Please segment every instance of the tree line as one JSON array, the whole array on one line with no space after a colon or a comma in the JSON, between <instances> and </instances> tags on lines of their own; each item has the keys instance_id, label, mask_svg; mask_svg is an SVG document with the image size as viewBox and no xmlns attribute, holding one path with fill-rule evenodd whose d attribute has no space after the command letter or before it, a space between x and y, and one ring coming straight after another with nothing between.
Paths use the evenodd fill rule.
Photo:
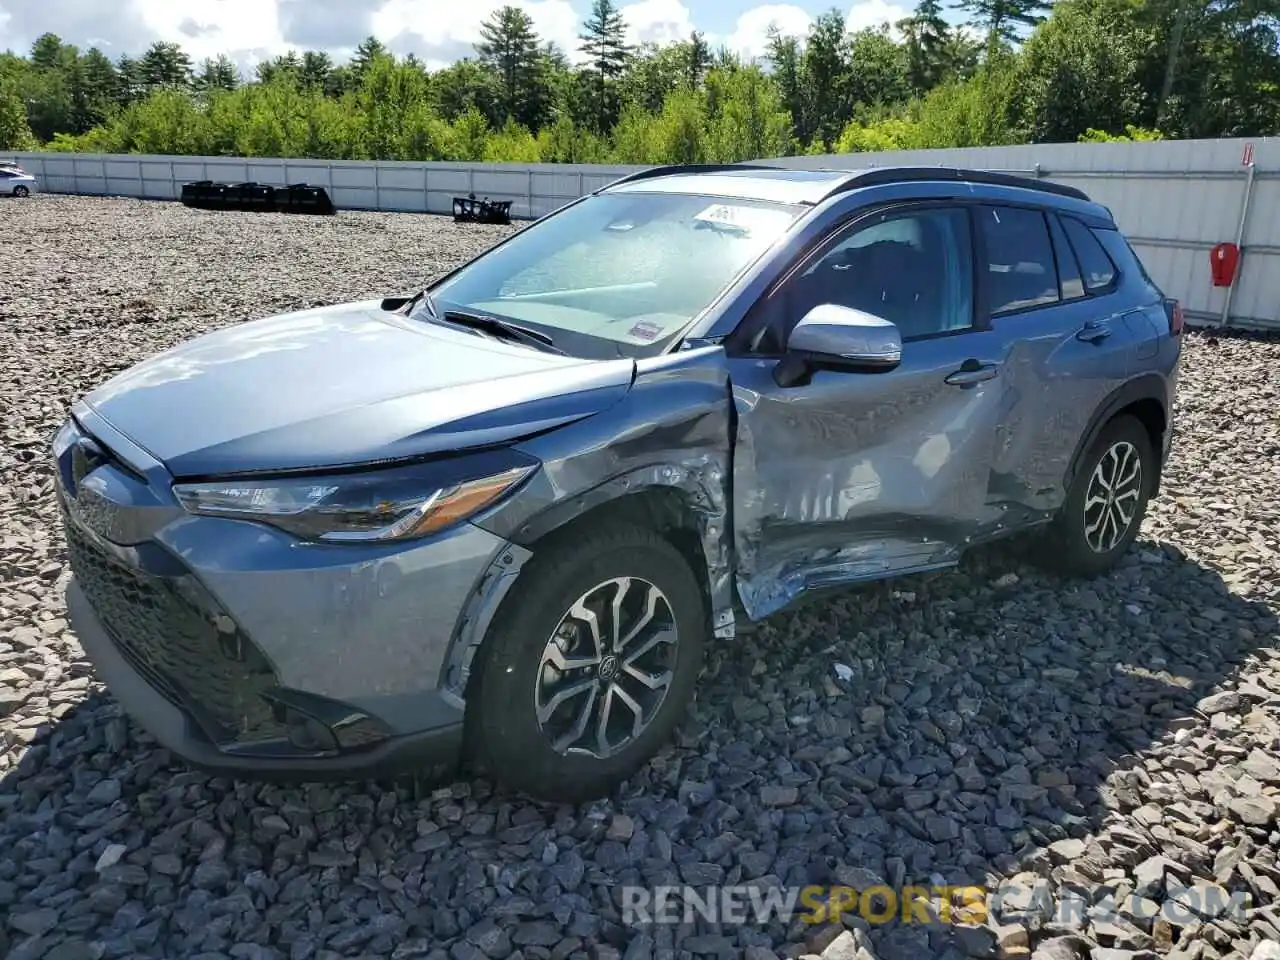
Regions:
<instances>
[{"instance_id":1,"label":"tree line","mask_svg":"<svg viewBox=\"0 0 1280 960\"><path fill-rule=\"evenodd\" d=\"M974 0L961 0L966 26L949 25L941 0L923 0L896 26L851 31L837 9L817 17L803 37L770 30L765 56L753 63L711 46L697 30L681 43L628 45L625 19L613 0L595 0L580 34L578 62L538 35L527 12L504 6L485 21L473 56L432 72L413 54L395 56L376 38L365 39L348 63L336 64L324 51L291 52L260 64L248 78L224 55L195 64L177 43L154 43L141 57L111 60L94 47L83 51L50 33L38 38L27 56L0 53L0 149L355 159L656 163L732 161L795 154L1063 141L1272 135L1280 129L1280 0Z\"/></svg>"}]
</instances>

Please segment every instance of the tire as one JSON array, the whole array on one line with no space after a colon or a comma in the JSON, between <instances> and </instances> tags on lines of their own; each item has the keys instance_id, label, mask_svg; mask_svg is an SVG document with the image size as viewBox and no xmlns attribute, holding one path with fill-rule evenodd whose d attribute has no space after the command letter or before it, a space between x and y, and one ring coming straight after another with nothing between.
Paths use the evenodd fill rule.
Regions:
<instances>
[{"instance_id":1,"label":"tire","mask_svg":"<svg viewBox=\"0 0 1280 960\"><path fill-rule=\"evenodd\" d=\"M650 529L613 521L581 538L559 538L536 554L503 603L479 652L478 690L467 698L468 757L504 787L545 801L573 803L605 796L642 767L671 735L691 699L701 668L708 618L700 584L681 553ZM630 578L622 600L621 634L625 637L643 609L653 612L647 626L615 657L610 649L613 601L622 578ZM574 723L591 700L587 730L599 730L600 708L611 707L606 742L617 749L585 752L592 745L586 735L573 739ZM573 608L596 613L606 655L591 664L565 673L556 666L585 665L595 657L586 618L572 617ZM670 678L658 691L641 684L636 671L653 681L665 668ZM637 732L629 703L644 709L646 724ZM542 702L547 727L544 731L534 697ZM564 696L567 683L586 691ZM674 629L674 642L652 639L659 632L669 639Z\"/></svg>"},{"instance_id":2,"label":"tire","mask_svg":"<svg viewBox=\"0 0 1280 960\"><path fill-rule=\"evenodd\" d=\"M29 196L29 189L25 186L19 185L14 187L13 192L14 197L19 198L25 198Z\"/></svg>"},{"instance_id":3,"label":"tire","mask_svg":"<svg viewBox=\"0 0 1280 960\"><path fill-rule=\"evenodd\" d=\"M1042 565L1068 576L1096 577L1110 570L1127 550L1139 532L1156 477L1158 466L1149 434L1142 423L1130 415L1121 415L1110 421L1087 451L1057 517L1041 536L1036 548ZM1108 496L1106 490L1096 485L1098 477L1106 478L1112 471L1122 481L1114 509L1104 500L1099 504L1096 498ZM1131 475L1130 463L1136 461L1139 473L1135 481L1125 482ZM1126 514L1122 506L1131 500L1134 505L1122 527Z\"/></svg>"}]
</instances>

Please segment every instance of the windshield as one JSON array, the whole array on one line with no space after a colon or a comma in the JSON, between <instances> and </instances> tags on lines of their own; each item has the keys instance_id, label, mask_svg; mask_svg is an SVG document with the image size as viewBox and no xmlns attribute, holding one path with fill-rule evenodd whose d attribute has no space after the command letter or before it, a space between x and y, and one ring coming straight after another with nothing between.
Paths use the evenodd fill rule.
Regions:
<instances>
[{"instance_id":1,"label":"windshield","mask_svg":"<svg viewBox=\"0 0 1280 960\"><path fill-rule=\"evenodd\" d=\"M606 357L647 355L660 351L730 283L780 237L804 208L798 206L737 199L678 194L626 192L591 197L522 232L432 289L436 312L463 311L493 315L549 334L559 348L573 355Z\"/></svg>"}]
</instances>

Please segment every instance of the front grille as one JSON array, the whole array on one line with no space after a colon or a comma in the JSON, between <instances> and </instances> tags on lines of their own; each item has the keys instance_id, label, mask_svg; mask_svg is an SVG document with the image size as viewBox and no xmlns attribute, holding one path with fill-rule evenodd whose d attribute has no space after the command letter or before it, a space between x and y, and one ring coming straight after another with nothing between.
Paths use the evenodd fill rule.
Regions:
<instances>
[{"instance_id":1,"label":"front grille","mask_svg":"<svg viewBox=\"0 0 1280 960\"><path fill-rule=\"evenodd\" d=\"M246 743L283 737L286 731L260 693L276 685L275 674L259 650L237 630L228 615L212 607L213 602L189 573L183 573L177 561L154 545L144 545L131 552L144 557L148 549L164 555L155 559L177 569L174 576L156 574L127 563L87 537L64 515L70 566L84 593L122 655L164 697L191 716L215 743Z\"/></svg>"}]
</instances>

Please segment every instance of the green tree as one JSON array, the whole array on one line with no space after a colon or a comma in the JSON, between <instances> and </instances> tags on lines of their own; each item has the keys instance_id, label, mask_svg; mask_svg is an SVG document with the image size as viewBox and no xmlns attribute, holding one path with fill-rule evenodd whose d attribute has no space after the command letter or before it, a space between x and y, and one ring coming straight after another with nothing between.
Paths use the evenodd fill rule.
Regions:
<instances>
[{"instance_id":1,"label":"green tree","mask_svg":"<svg viewBox=\"0 0 1280 960\"><path fill-rule=\"evenodd\" d=\"M959 7L970 15L969 23L983 31L988 39L988 45L993 48L1004 42L1015 42L1022 31L1036 26L1044 20L1044 13L1050 6L1049 0L960 0Z\"/></svg>"},{"instance_id":2,"label":"green tree","mask_svg":"<svg viewBox=\"0 0 1280 960\"><path fill-rule=\"evenodd\" d=\"M191 79L192 65L189 57L178 44L169 42L157 42L152 44L139 60L138 68L143 89L152 90L158 87L187 87Z\"/></svg>"},{"instance_id":3,"label":"green tree","mask_svg":"<svg viewBox=\"0 0 1280 960\"><path fill-rule=\"evenodd\" d=\"M434 74L431 79L431 92L441 116L451 123L470 111L475 111L485 118L487 124L495 126L500 122L501 113L500 100L501 95L497 77L474 60L463 59Z\"/></svg>"},{"instance_id":4,"label":"green tree","mask_svg":"<svg viewBox=\"0 0 1280 960\"><path fill-rule=\"evenodd\" d=\"M771 24L768 29L766 58L772 68L772 73L779 91L783 108L787 110L792 118L794 139L803 144L810 139L809 114L805 109L802 49L798 38L782 34L776 24Z\"/></svg>"},{"instance_id":5,"label":"green tree","mask_svg":"<svg viewBox=\"0 0 1280 960\"><path fill-rule=\"evenodd\" d=\"M114 65L98 48L92 46L81 58L82 77L87 96L89 113L87 129L104 121L112 108L119 100L120 79Z\"/></svg>"},{"instance_id":6,"label":"green tree","mask_svg":"<svg viewBox=\"0 0 1280 960\"><path fill-rule=\"evenodd\" d=\"M716 89L716 108L710 124L709 153L717 162L739 162L744 160L785 156L790 152L791 134L791 117L782 104L777 87L759 67L751 66L732 70L716 69L708 75L706 83L709 90Z\"/></svg>"},{"instance_id":7,"label":"green tree","mask_svg":"<svg viewBox=\"0 0 1280 960\"><path fill-rule=\"evenodd\" d=\"M593 111L597 132L603 132L613 125L618 113L617 82L624 72L632 52L625 40L626 24L620 12L612 0L593 0L590 14L579 37L581 44L580 49L589 59L589 70L593 77L594 100Z\"/></svg>"},{"instance_id":8,"label":"green tree","mask_svg":"<svg viewBox=\"0 0 1280 960\"><path fill-rule=\"evenodd\" d=\"M849 69L846 86L849 102L856 108L895 106L907 100L912 92L906 48L892 40L887 26L863 29L850 36L848 42L848 59Z\"/></svg>"},{"instance_id":9,"label":"green tree","mask_svg":"<svg viewBox=\"0 0 1280 960\"><path fill-rule=\"evenodd\" d=\"M1140 113L1144 96L1136 70L1144 51L1135 45L1139 36L1126 25L1122 10L1113 3L1108 7L1079 0L1061 0L1048 20L1024 43L1017 70L1022 129L1036 142L1072 142L1091 128L1115 132L1123 131Z\"/></svg>"},{"instance_id":10,"label":"green tree","mask_svg":"<svg viewBox=\"0 0 1280 960\"><path fill-rule=\"evenodd\" d=\"M680 49L684 63L684 78L686 86L690 89L697 89L711 65L711 51L701 31L694 30L686 43L682 45Z\"/></svg>"},{"instance_id":11,"label":"green tree","mask_svg":"<svg viewBox=\"0 0 1280 960\"><path fill-rule=\"evenodd\" d=\"M908 75L913 91L917 94L924 94L939 84L950 72L948 41L951 31L944 17L940 0L920 0L911 16L898 22L897 26L904 36L905 42Z\"/></svg>"},{"instance_id":12,"label":"green tree","mask_svg":"<svg viewBox=\"0 0 1280 960\"><path fill-rule=\"evenodd\" d=\"M383 43L374 36L368 36L358 44L350 62L351 78L353 84L358 85L362 78L364 72L378 57L388 56L389 52Z\"/></svg>"},{"instance_id":13,"label":"green tree","mask_svg":"<svg viewBox=\"0 0 1280 960\"><path fill-rule=\"evenodd\" d=\"M28 124L27 112L16 83L0 74L0 149L18 151L35 150L37 143Z\"/></svg>"},{"instance_id":14,"label":"green tree","mask_svg":"<svg viewBox=\"0 0 1280 960\"><path fill-rule=\"evenodd\" d=\"M303 55L299 73L300 83L305 87L316 89L331 95L338 92L332 89L334 65L330 56L322 51L306 51Z\"/></svg>"},{"instance_id":15,"label":"green tree","mask_svg":"<svg viewBox=\"0 0 1280 960\"><path fill-rule=\"evenodd\" d=\"M480 25L481 41L475 47L479 62L498 76L500 85L499 108L504 121L513 121L527 128L536 129L540 124L549 105L544 80L544 61L531 17L522 9L508 5L500 8Z\"/></svg>"},{"instance_id":16,"label":"green tree","mask_svg":"<svg viewBox=\"0 0 1280 960\"><path fill-rule=\"evenodd\" d=\"M31 64L35 69L53 71L59 69L62 62L61 57L63 44L59 36L49 32L45 32L33 43L30 56Z\"/></svg>"},{"instance_id":17,"label":"green tree","mask_svg":"<svg viewBox=\"0 0 1280 960\"><path fill-rule=\"evenodd\" d=\"M214 58L206 58L202 63L194 81L194 85L197 90L204 92L216 90L234 90L239 84L239 73L234 63L228 56L221 54Z\"/></svg>"},{"instance_id":18,"label":"green tree","mask_svg":"<svg viewBox=\"0 0 1280 960\"><path fill-rule=\"evenodd\" d=\"M832 9L818 17L810 28L801 63L802 102L801 109L805 120L802 139L818 138L829 151L848 118L851 105L849 47L844 17L838 10Z\"/></svg>"},{"instance_id":19,"label":"green tree","mask_svg":"<svg viewBox=\"0 0 1280 960\"><path fill-rule=\"evenodd\" d=\"M263 84L270 84L287 76L297 81L301 78L302 60L295 51L291 50L283 54L257 64L256 73L258 81Z\"/></svg>"},{"instance_id":20,"label":"green tree","mask_svg":"<svg viewBox=\"0 0 1280 960\"><path fill-rule=\"evenodd\" d=\"M126 106L132 103L144 95L144 88L140 61L123 54L118 60L116 66L118 80L116 93L118 106Z\"/></svg>"},{"instance_id":21,"label":"green tree","mask_svg":"<svg viewBox=\"0 0 1280 960\"><path fill-rule=\"evenodd\" d=\"M642 44L634 51L625 74L620 83L620 96L623 101L638 104L651 113L659 113L667 97L678 87L687 82L688 72L688 62L681 47L677 45L662 46L650 42Z\"/></svg>"}]
</instances>

